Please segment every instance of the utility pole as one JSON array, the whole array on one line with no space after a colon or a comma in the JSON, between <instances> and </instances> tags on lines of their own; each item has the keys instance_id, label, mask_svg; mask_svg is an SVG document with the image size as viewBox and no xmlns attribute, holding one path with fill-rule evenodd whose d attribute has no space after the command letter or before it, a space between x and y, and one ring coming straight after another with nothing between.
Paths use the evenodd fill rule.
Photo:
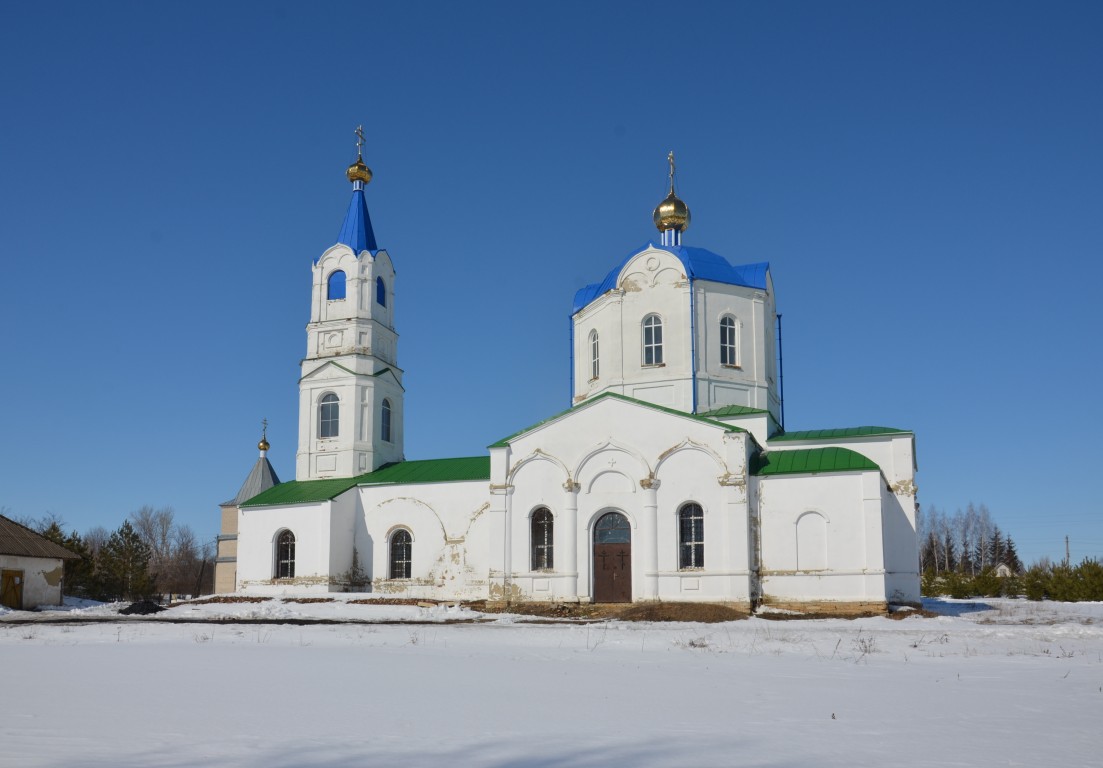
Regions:
<instances>
[{"instance_id":1,"label":"utility pole","mask_svg":"<svg viewBox=\"0 0 1103 768\"><path fill-rule=\"evenodd\" d=\"M1070 536L1066 535L1065 540L1066 549L1065 566L1070 568L1070 556L1069 541L1069 537Z\"/></svg>"}]
</instances>

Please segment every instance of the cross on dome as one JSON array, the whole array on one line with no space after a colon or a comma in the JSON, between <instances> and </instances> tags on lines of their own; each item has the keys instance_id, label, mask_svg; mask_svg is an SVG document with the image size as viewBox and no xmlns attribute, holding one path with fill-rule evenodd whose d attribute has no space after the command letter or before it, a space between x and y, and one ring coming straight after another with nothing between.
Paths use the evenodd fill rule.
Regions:
<instances>
[{"instance_id":1,"label":"cross on dome","mask_svg":"<svg viewBox=\"0 0 1103 768\"><path fill-rule=\"evenodd\" d=\"M688 228L690 220L690 213L687 205L675 195L675 170L676 172L674 153L670 151L667 158L669 165L669 194L654 210L653 217L655 225L662 234L662 244L676 246L681 244L681 233Z\"/></svg>"}]
</instances>

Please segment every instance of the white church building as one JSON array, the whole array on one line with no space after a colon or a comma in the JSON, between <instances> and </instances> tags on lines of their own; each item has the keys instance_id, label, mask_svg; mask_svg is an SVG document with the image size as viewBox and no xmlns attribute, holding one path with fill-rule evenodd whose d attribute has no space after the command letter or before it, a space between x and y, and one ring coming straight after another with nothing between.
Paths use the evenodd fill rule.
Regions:
<instances>
[{"instance_id":1,"label":"white church building","mask_svg":"<svg viewBox=\"0 0 1103 768\"><path fill-rule=\"evenodd\" d=\"M313 263L307 349L299 382L299 431L295 481L279 483L264 453L238 495L224 506L216 578L222 591L294 595L352 590L423 599L564 602L705 601L829 611L865 611L919 601L914 433L880 426L786 432L781 423L774 285L768 264L734 265L718 254L681 244L691 214L675 193L672 155L669 194L653 212L660 236L615 264L601 280L576 292L573 308L573 400L565 411L490 443L486 456L405 461L402 369L398 368L395 265L375 239L363 190L372 177L361 157L346 171L354 191L338 240Z\"/></svg>"}]
</instances>

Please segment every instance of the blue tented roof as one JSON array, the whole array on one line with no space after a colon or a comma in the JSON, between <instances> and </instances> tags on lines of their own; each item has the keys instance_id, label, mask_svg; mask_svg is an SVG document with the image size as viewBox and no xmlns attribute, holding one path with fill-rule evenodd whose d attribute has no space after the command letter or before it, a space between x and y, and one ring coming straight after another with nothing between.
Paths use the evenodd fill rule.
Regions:
<instances>
[{"instance_id":1,"label":"blue tented roof","mask_svg":"<svg viewBox=\"0 0 1103 768\"><path fill-rule=\"evenodd\" d=\"M357 188L353 193L337 242L349 246L357 255L365 250L376 251L377 246L363 190Z\"/></svg>"},{"instance_id":2,"label":"blue tented roof","mask_svg":"<svg viewBox=\"0 0 1103 768\"><path fill-rule=\"evenodd\" d=\"M768 262L734 266L723 257L705 249L681 246L665 246L650 242L631 252L607 274L603 281L585 286L575 293L572 314L576 313L597 298L616 287L617 278L626 264L642 251L653 247L672 253L683 263L686 276L692 280L705 280L766 290L766 275L769 269Z\"/></svg>"}]
</instances>

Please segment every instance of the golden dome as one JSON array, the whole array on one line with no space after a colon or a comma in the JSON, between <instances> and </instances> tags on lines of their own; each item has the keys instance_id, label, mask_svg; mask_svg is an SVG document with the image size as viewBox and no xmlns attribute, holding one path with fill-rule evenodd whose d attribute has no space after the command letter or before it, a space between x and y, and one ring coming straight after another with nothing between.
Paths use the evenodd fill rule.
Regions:
<instances>
[{"instance_id":1,"label":"golden dome","mask_svg":"<svg viewBox=\"0 0 1103 768\"><path fill-rule=\"evenodd\" d=\"M262 440L258 444L258 450L265 451L269 450L270 446L269 442L264 438L262 436Z\"/></svg>"},{"instance_id":2,"label":"golden dome","mask_svg":"<svg viewBox=\"0 0 1103 768\"><path fill-rule=\"evenodd\" d=\"M361 157L358 157L357 161L346 169L346 176L350 182L360 181L366 184L370 182L372 178L372 172L363 161Z\"/></svg>"},{"instance_id":3,"label":"golden dome","mask_svg":"<svg viewBox=\"0 0 1103 768\"><path fill-rule=\"evenodd\" d=\"M653 216L655 225L660 232L672 229L683 231L687 229L691 218L688 206L676 196L672 187L667 197L655 208Z\"/></svg>"},{"instance_id":4,"label":"golden dome","mask_svg":"<svg viewBox=\"0 0 1103 768\"><path fill-rule=\"evenodd\" d=\"M670 230L683 232L687 229L690 221L690 212L687 205L676 196L674 187L675 169L674 154L672 150L668 153L669 173L669 182L670 188L668 196L655 208L653 216L655 225L661 233Z\"/></svg>"}]
</instances>

